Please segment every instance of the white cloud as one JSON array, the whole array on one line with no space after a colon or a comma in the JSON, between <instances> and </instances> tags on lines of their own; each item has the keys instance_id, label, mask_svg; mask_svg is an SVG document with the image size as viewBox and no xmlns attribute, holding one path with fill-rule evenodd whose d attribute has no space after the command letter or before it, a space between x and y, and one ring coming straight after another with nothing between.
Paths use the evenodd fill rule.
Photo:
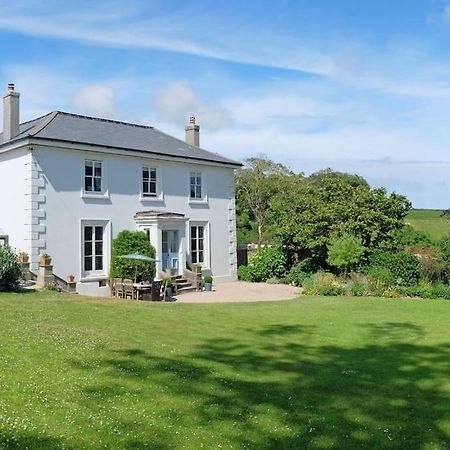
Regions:
<instances>
[{"instance_id":1,"label":"white cloud","mask_svg":"<svg viewBox=\"0 0 450 450\"><path fill-rule=\"evenodd\" d=\"M153 105L157 120L161 120L178 125L186 123L188 117L191 113L195 115L202 127L213 130L227 127L231 125L231 118L228 110L220 106L199 99L194 92L184 82L173 82L157 91L154 97Z\"/></svg>"},{"instance_id":2,"label":"white cloud","mask_svg":"<svg viewBox=\"0 0 450 450\"><path fill-rule=\"evenodd\" d=\"M92 115L97 116L110 118L115 116L117 112L115 104L115 97L113 88L109 86L101 84L93 84L78 89L74 92L72 101L76 111L82 114Z\"/></svg>"}]
</instances>

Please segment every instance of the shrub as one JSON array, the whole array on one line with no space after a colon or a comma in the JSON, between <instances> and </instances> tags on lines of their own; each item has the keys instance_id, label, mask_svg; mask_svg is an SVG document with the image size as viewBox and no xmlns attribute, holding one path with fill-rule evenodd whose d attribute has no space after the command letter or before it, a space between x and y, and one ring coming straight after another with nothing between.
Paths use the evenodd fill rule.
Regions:
<instances>
[{"instance_id":1,"label":"shrub","mask_svg":"<svg viewBox=\"0 0 450 450\"><path fill-rule=\"evenodd\" d=\"M281 280L277 278L270 278L266 280L266 283L269 284L280 284L281 282Z\"/></svg>"},{"instance_id":2,"label":"shrub","mask_svg":"<svg viewBox=\"0 0 450 450\"><path fill-rule=\"evenodd\" d=\"M382 252L372 255L369 264L368 273L376 279L385 283L390 286L399 285L411 286L417 284L420 278L421 273L418 258L413 255L406 253L393 253Z\"/></svg>"},{"instance_id":3,"label":"shrub","mask_svg":"<svg viewBox=\"0 0 450 450\"><path fill-rule=\"evenodd\" d=\"M353 296L360 297L369 295L370 291L369 283L367 279L357 279L353 280L350 280L347 285L347 294Z\"/></svg>"},{"instance_id":4,"label":"shrub","mask_svg":"<svg viewBox=\"0 0 450 450\"><path fill-rule=\"evenodd\" d=\"M203 279L204 283L212 283L213 281L213 277L210 275L205 275Z\"/></svg>"},{"instance_id":5,"label":"shrub","mask_svg":"<svg viewBox=\"0 0 450 450\"><path fill-rule=\"evenodd\" d=\"M252 280L249 268L248 266L239 266L237 270L237 275L239 280L246 281L252 281Z\"/></svg>"},{"instance_id":6,"label":"shrub","mask_svg":"<svg viewBox=\"0 0 450 450\"><path fill-rule=\"evenodd\" d=\"M345 234L340 237L332 240L328 248L328 255L327 262L331 265L339 269L344 271L345 274L360 261L365 251L365 247L361 244L361 239L351 234Z\"/></svg>"},{"instance_id":7,"label":"shrub","mask_svg":"<svg viewBox=\"0 0 450 450\"><path fill-rule=\"evenodd\" d=\"M444 282L448 280L448 273L446 264L441 260L436 258L430 257L422 257L420 260L420 265L422 276L430 281L435 282L443 281Z\"/></svg>"},{"instance_id":8,"label":"shrub","mask_svg":"<svg viewBox=\"0 0 450 450\"><path fill-rule=\"evenodd\" d=\"M316 274L312 275L312 277L304 283L304 294L309 295L316 295L331 296L344 295L345 289L338 283L337 279L333 274L325 272L317 272Z\"/></svg>"},{"instance_id":9,"label":"shrub","mask_svg":"<svg viewBox=\"0 0 450 450\"><path fill-rule=\"evenodd\" d=\"M0 246L0 288L3 286L4 289L13 290L18 288L20 281L22 277L22 268L18 260L18 255L8 246Z\"/></svg>"},{"instance_id":10,"label":"shrub","mask_svg":"<svg viewBox=\"0 0 450 450\"><path fill-rule=\"evenodd\" d=\"M391 287L389 287L383 291L382 296L382 297L387 298L398 298L401 296L400 291Z\"/></svg>"},{"instance_id":11,"label":"shrub","mask_svg":"<svg viewBox=\"0 0 450 450\"><path fill-rule=\"evenodd\" d=\"M120 258L120 256L134 253L136 252L143 255L154 258L155 256L155 249L150 243L145 232L139 231L130 231L124 230L119 233L117 237L113 240L112 247L112 254L110 274L111 278L123 278L134 279L136 275L138 281L147 280L153 278L155 274L155 262L138 261Z\"/></svg>"},{"instance_id":12,"label":"shrub","mask_svg":"<svg viewBox=\"0 0 450 450\"><path fill-rule=\"evenodd\" d=\"M286 277L286 281L295 285L296 286L303 286L306 280L308 280L312 275L311 273L305 270L305 265L303 261L292 267Z\"/></svg>"},{"instance_id":13,"label":"shrub","mask_svg":"<svg viewBox=\"0 0 450 450\"><path fill-rule=\"evenodd\" d=\"M286 258L283 252L279 249L275 247L264 247L259 249L255 255L251 258L247 267L249 279L249 281L258 282L265 281L270 278L280 278L284 275L285 271Z\"/></svg>"}]
</instances>

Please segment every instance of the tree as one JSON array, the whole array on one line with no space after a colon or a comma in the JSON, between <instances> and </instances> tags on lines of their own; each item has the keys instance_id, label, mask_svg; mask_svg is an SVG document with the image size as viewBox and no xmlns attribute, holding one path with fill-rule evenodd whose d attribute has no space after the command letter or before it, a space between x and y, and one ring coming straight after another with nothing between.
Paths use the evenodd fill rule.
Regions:
<instances>
[{"instance_id":1,"label":"tree","mask_svg":"<svg viewBox=\"0 0 450 450\"><path fill-rule=\"evenodd\" d=\"M261 246L264 236L264 232L269 204L270 198L276 193L278 188L277 181L280 177L292 175L290 169L281 164L274 162L262 155L257 157L246 159L243 168L238 170L236 178L237 219L241 226L246 226L241 220L248 209L249 213L246 218L246 224L250 225L253 218L256 225L258 240L258 245Z\"/></svg>"},{"instance_id":2,"label":"tree","mask_svg":"<svg viewBox=\"0 0 450 450\"><path fill-rule=\"evenodd\" d=\"M361 239L351 234L345 234L340 237L332 239L328 247L328 255L327 262L331 265L338 268L340 270L344 270L344 274L347 275L352 268L358 263L359 263L366 249L361 243Z\"/></svg>"},{"instance_id":3,"label":"tree","mask_svg":"<svg viewBox=\"0 0 450 450\"><path fill-rule=\"evenodd\" d=\"M154 262L141 262L137 263L132 260L120 258L120 256L136 253L153 258L155 257L155 249L150 243L146 233L142 231L132 231L124 230L119 233L117 237L113 240L112 247L112 253L110 274L111 278L123 278L134 279L137 275L137 280L142 281L153 277L155 272L155 266Z\"/></svg>"},{"instance_id":4,"label":"tree","mask_svg":"<svg viewBox=\"0 0 450 450\"><path fill-rule=\"evenodd\" d=\"M392 240L392 232L404 226L404 219L412 205L405 197L392 192L389 196L384 188L373 189L361 183L356 186L345 177L324 176L319 184L316 178L299 180L294 177L287 177L281 181L283 185L278 194L273 196L270 201L270 221L275 230L275 236L279 244L302 249L320 266L325 266L329 245L334 237L349 233L361 239L362 245L370 251L380 247L387 241Z\"/></svg>"}]
</instances>

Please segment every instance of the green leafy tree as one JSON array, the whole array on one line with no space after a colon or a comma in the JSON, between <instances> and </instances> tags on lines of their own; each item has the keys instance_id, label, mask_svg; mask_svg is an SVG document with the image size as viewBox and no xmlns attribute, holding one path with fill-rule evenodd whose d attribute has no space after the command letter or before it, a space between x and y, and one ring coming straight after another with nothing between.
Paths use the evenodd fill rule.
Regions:
<instances>
[{"instance_id":1,"label":"green leafy tree","mask_svg":"<svg viewBox=\"0 0 450 450\"><path fill-rule=\"evenodd\" d=\"M328 247L328 255L327 262L331 265L343 271L346 276L352 268L361 261L361 259L366 250L362 244L360 238L350 234L345 234L340 237L332 239Z\"/></svg>"},{"instance_id":2,"label":"green leafy tree","mask_svg":"<svg viewBox=\"0 0 450 450\"><path fill-rule=\"evenodd\" d=\"M361 183L355 187L353 182L349 182L345 177L324 176L318 184L316 179L301 179L291 176L280 180L280 189L270 200L270 221L276 238L281 245L303 249L312 259L322 266L326 266L328 247L334 237L349 233L360 238L362 245L370 251L379 248L387 241L392 240L392 232L404 226L404 219L412 205L405 197L395 193L388 194L384 188L373 189Z\"/></svg>"},{"instance_id":3,"label":"green leafy tree","mask_svg":"<svg viewBox=\"0 0 450 450\"><path fill-rule=\"evenodd\" d=\"M283 177L293 174L289 169L281 164L273 162L264 155L253 158L249 158L244 161L244 168L237 170L236 181L237 215L237 220L240 230L246 229L248 235L252 235L251 230L256 228L257 242L260 247L263 242L269 204L270 199L278 190L278 180Z\"/></svg>"},{"instance_id":4,"label":"green leafy tree","mask_svg":"<svg viewBox=\"0 0 450 450\"><path fill-rule=\"evenodd\" d=\"M112 254L110 274L111 278L123 278L134 279L136 274L138 281L149 279L154 277L155 271L155 263L142 261L138 262L132 260L120 258L120 256L135 253L154 258L155 256L155 249L150 243L146 233L142 231L132 231L124 230L119 233L117 237L113 240L112 247Z\"/></svg>"}]
</instances>

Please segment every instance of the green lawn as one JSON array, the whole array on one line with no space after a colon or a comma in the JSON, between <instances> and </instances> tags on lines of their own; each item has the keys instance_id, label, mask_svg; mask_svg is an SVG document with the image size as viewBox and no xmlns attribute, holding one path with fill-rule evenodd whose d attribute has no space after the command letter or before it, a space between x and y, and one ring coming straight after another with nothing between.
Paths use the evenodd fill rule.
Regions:
<instances>
[{"instance_id":1,"label":"green lawn","mask_svg":"<svg viewBox=\"0 0 450 450\"><path fill-rule=\"evenodd\" d=\"M449 235L450 231L450 227L449 220L445 217L442 216L442 210L416 209L412 209L406 218L406 223L408 223L416 230L426 233L432 240L437 241Z\"/></svg>"},{"instance_id":2,"label":"green lawn","mask_svg":"<svg viewBox=\"0 0 450 450\"><path fill-rule=\"evenodd\" d=\"M144 449L226 449L231 448L272 449L441 449L450 448L450 300L398 300L306 297L292 301L210 305L166 304L90 299L47 292L23 294L0 294L0 448Z\"/></svg>"}]
</instances>

